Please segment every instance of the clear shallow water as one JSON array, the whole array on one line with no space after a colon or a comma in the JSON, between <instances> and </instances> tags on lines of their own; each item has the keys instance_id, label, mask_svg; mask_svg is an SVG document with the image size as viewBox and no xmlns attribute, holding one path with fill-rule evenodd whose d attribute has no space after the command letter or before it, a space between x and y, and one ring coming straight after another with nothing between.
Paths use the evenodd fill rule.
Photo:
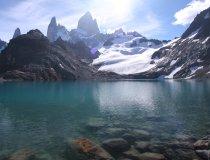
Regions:
<instances>
[{"instance_id":1,"label":"clear shallow water","mask_svg":"<svg viewBox=\"0 0 210 160\"><path fill-rule=\"evenodd\" d=\"M59 159L64 149L66 140L81 137L88 137L100 143L103 140L111 137L102 130L94 133L86 127L87 122L94 117L102 118L108 127L117 128L124 128L130 131L133 129L144 129L151 133L152 136L160 141L169 140L181 134L185 134L198 137L203 136L210 133L210 81L167 81L163 82L149 81L124 81L122 82L68 82L46 83L20 83L16 82L0 84L0 155L4 152L12 152L21 148L30 148L48 153L56 159Z\"/></svg>"}]
</instances>

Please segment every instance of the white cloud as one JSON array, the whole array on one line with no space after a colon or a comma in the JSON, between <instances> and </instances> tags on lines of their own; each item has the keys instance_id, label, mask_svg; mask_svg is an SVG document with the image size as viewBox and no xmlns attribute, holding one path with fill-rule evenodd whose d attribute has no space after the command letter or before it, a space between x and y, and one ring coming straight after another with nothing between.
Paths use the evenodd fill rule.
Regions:
<instances>
[{"instance_id":1,"label":"white cloud","mask_svg":"<svg viewBox=\"0 0 210 160\"><path fill-rule=\"evenodd\" d=\"M175 25L187 25L191 23L193 21L197 14L198 14L202 11L208 8L209 6L210 8L210 0L194 0L191 2L184 8L175 13L174 18L175 16L176 21L172 23Z\"/></svg>"}]
</instances>

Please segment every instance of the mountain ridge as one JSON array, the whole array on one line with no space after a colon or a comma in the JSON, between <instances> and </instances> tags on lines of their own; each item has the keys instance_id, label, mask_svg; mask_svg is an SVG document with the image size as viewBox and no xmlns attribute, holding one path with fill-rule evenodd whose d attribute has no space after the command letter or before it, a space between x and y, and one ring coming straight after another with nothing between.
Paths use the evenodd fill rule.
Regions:
<instances>
[{"instance_id":1,"label":"mountain ridge","mask_svg":"<svg viewBox=\"0 0 210 160\"><path fill-rule=\"evenodd\" d=\"M96 29L96 34L89 35L82 31L81 27L69 31L63 26L57 24L55 16L52 18L48 29L48 33L46 38L39 30L31 30L26 34L17 36L11 40L0 56L0 77L7 79L38 80L66 80L89 79L108 79L113 78L120 79L124 78L131 79L182 79L205 78L210 78L210 31L209 27L210 21L210 8L200 12L189 27L180 38L175 39L170 42L153 39L148 39L137 32L125 32L121 28L110 34L104 34ZM86 13L83 18L94 21L90 13Z\"/></svg>"}]
</instances>

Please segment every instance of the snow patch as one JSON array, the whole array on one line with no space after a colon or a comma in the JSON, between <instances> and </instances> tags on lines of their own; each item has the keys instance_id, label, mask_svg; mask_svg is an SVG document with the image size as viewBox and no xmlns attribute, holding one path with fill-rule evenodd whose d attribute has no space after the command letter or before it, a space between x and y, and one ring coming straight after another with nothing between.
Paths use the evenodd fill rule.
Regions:
<instances>
[{"instance_id":1,"label":"snow patch","mask_svg":"<svg viewBox=\"0 0 210 160\"><path fill-rule=\"evenodd\" d=\"M190 39L194 38L198 33L201 28L198 29L190 34L188 37Z\"/></svg>"},{"instance_id":2,"label":"snow patch","mask_svg":"<svg viewBox=\"0 0 210 160\"><path fill-rule=\"evenodd\" d=\"M208 37L201 43L204 44L210 39L210 37Z\"/></svg>"},{"instance_id":3,"label":"snow patch","mask_svg":"<svg viewBox=\"0 0 210 160\"><path fill-rule=\"evenodd\" d=\"M170 47L168 46L173 47L175 46L177 41L181 39L179 38L175 38L177 39L172 40L168 43L163 46L164 47Z\"/></svg>"},{"instance_id":4,"label":"snow patch","mask_svg":"<svg viewBox=\"0 0 210 160\"><path fill-rule=\"evenodd\" d=\"M198 59L197 62L199 63L203 62L203 60Z\"/></svg>"},{"instance_id":5,"label":"snow patch","mask_svg":"<svg viewBox=\"0 0 210 160\"><path fill-rule=\"evenodd\" d=\"M170 66L172 66L176 63L178 59L174 60L172 60L170 64Z\"/></svg>"},{"instance_id":6,"label":"snow patch","mask_svg":"<svg viewBox=\"0 0 210 160\"><path fill-rule=\"evenodd\" d=\"M191 72L191 75L194 75L198 70L203 69L203 66L198 67L196 66L197 67L192 67L190 68Z\"/></svg>"},{"instance_id":7,"label":"snow patch","mask_svg":"<svg viewBox=\"0 0 210 160\"><path fill-rule=\"evenodd\" d=\"M181 66L177 68L172 71L170 75L164 77L167 79L173 79L173 76L181 70L182 66Z\"/></svg>"},{"instance_id":8,"label":"snow patch","mask_svg":"<svg viewBox=\"0 0 210 160\"><path fill-rule=\"evenodd\" d=\"M62 64L60 64L58 65L62 68L64 68Z\"/></svg>"}]
</instances>

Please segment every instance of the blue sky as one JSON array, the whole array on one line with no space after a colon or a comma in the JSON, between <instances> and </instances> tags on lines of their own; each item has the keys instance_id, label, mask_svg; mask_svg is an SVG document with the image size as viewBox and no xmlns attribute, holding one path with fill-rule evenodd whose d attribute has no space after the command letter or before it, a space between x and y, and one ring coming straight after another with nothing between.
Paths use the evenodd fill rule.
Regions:
<instances>
[{"instance_id":1,"label":"blue sky","mask_svg":"<svg viewBox=\"0 0 210 160\"><path fill-rule=\"evenodd\" d=\"M197 14L210 6L210 0L178 0L174 1L170 0L52 0L0 0L0 38L7 41L11 38L16 28L19 27L23 34L32 29L40 29L45 35L49 24L51 17L56 16L59 23L63 25L70 30L71 29L76 28L78 20L85 12L90 11L95 19L96 18L102 32L111 32L119 28L123 28L125 31L136 30L145 36L150 38L167 39L172 39L177 36L180 36L189 25Z\"/></svg>"}]
</instances>

